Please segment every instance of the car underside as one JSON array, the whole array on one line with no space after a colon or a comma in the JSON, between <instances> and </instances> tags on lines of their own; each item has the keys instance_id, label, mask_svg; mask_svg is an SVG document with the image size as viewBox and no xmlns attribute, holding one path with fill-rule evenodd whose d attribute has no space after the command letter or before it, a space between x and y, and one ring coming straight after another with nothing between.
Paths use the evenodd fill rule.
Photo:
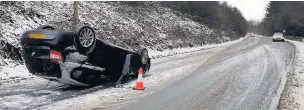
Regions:
<instances>
[{"instance_id":1,"label":"car underside","mask_svg":"<svg viewBox=\"0 0 304 110\"><path fill-rule=\"evenodd\" d=\"M71 32L59 31L50 26L46 26L33 30L27 31L21 36L22 56L27 67L30 73L42 78L54 81L58 81L69 85L86 86L95 85L100 83L103 77L108 77L114 81L117 81L117 85L126 76L137 75L139 68L143 68L144 73L148 72L151 63L147 49L143 48L137 50L137 52L123 48L101 40L96 39L94 30L91 27L87 26L80 27L76 32Z\"/></svg>"}]
</instances>

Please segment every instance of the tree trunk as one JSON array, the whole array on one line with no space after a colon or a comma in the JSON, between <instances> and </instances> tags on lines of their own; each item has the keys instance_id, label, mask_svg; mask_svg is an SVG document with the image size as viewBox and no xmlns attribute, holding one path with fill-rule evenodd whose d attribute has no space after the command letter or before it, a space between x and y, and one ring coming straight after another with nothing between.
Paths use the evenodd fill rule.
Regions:
<instances>
[{"instance_id":1,"label":"tree trunk","mask_svg":"<svg viewBox=\"0 0 304 110\"><path fill-rule=\"evenodd\" d=\"M76 31L78 22L78 4L79 2L78 1L74 1L73 6L73 13L74 11L73 16L73 23L72 27L74 31Z\"/></svg>"}]
</instances>

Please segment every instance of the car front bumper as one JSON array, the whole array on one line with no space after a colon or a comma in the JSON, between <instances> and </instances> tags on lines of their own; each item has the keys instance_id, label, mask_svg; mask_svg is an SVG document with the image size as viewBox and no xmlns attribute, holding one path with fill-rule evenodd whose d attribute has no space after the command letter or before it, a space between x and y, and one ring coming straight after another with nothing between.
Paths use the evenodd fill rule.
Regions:
<instances>
[{"instance_id":1,"label":"car front bumper","mask_svg":"<svg viewBox=\"0 0 304 110\"><path fill-rule=\"evenodd\" d=\"M278 39L273 38L273 42L280 41L284 41L284 37L283 39L281 38L276 38Z\"/></svg>"}]
</instances>

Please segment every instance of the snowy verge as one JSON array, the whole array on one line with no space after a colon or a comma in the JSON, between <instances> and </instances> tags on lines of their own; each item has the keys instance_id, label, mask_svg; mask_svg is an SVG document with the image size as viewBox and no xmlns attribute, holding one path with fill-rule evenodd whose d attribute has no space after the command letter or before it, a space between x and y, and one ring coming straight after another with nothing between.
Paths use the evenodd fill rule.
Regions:
<instances>
[{"instance_id":1,"label":"snowy verge","mask_svg":"<svg viewBox=\"0 0 304 110\"><path fill-rule=\"evenodd\" d=\"M293 66L295 65L295 62L297 58L297 54L296 53L292 54L294 55L294 59L292 60L288 63L287 62L286 69L281 72L281 78L279 79L279 83L277 83L277 87L278 87L272 100L270 105L269 110L277 110L279 108L280 104L281 97L283 93L287 82L288 77L289 73L294 71L293 68L294 70ZM296 48L295 52L297 52L298 49L297 48L294 43L291 42L293 41L287 40L285 42L289 43L295 47Z\"/></svg>"},{"instance_id":2,"label":"snowy verge","mask_svg":"<svg viewBox=\"0 0 304 110\"><path fill-rule=\"evenodd\" d=\"M287 74L287 80L285 86L285 87L281 96L280 102L278 108L279 109L292 109L303 110L304 108L304 43L303 43L296 41L286 40L288 41L296 46L296 55L294 64L293 71Z\"/></svg>"},{"instance_id":3,"label":"snowy verge","mask_svg":"<svg viewBox=\"0 0 304 110\"><path fill-rule=\"evenodd\" d=\"M231 41L223 43L207 45L191 47L182 48L168 49L161 51L153 50L149 49L149 54L150 58L154 59L157 58L165 57L174 55L179 54L187 53L203 50L214 48L217 48L215 47L226 45L235 43L240 41L244 39L244 37L242 37L236 40Z\"/></svg>"},{"instance_id":4,"label":"snowy verge","mask_svg":"<svg viewBox=\"0 0 304 110\"><path fill-rule=\"evenodd\" d=\"M25 65L16 64L14 61L6 59L4 59L7 64L1 67L0 72L0 84L3 83L14 82L18 82L21 80L23 80L29 78L33 78L34 76L30 73L28 71L25 66ZM240 39L228 42L217 44L207 45L192 47L183 48L169 49L161 51L151 50L149 50L149 55L152 59L164 57L171 56L178 54L181 54L193 52L203 50L214 48L216 47L225 45L230 44L241 41L244 38L240 38Z\"/></svg>"},{"instance_id":5,"label":"snowy verge","mask_svg":"<svg viewBox=\"0 0 304 110\"><path fill-rule=\"evenodd\" d=\"M26 79L30 78L32 78L35 77L31 75L26 68L25 65L16 63L15 61L7 59L3 59L5 63L4 65L0 67L0 86L2 83L15 82L20 82L18 81Z\"/></svg>"}]
</instances>

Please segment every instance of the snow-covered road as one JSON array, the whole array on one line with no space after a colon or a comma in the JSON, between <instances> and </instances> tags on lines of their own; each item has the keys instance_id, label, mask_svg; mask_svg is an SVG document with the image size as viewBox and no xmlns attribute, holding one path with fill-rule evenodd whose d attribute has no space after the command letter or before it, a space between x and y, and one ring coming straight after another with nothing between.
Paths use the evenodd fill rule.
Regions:
<instances>
[{"instance_id":1,"label":"snow-covered road","mask_svg":"<svg viewBox=\"0 0 304 110\"><path fill-rule=\"evenodd\" d=\"M282 77L290 70L291 64L295 50L292 45L286 42L278 42L274 43L268 38L257 37L253 38L246 37L233 43L230 43L203 50L191 52L153 59L151 69L149 73L145 75L144 79L146 90L142 91L135 91L130 88L134 86L134 80L124 84L122 88L114 88L112 83L105 82L105 84L96 87L88 88L79 88L67 86L56 82L52 82L47 86L48 81L38 78L34 78L10 84L0 85L0 109L67 109L71 110L88 109L114 109L130 105L131 109L133 104L138 104L138 101L143 101L142 106L154 108L153 104L173 104L172 109L180 104L173 99L168 96L171 93L175 93L189 99L189 101L197 101L197 103L190 104L184 109L200 105L199 107L216 108L227 107L239 109L246 107L252 107L252 109L263 109L271 107L272 105L276 106L278 97L281 91L277 91L280 86ZM200 96L205 97L201 100L194 100L190 95L199 95L199 93L205 93ZM187 95L184 93L191 93L190 89L198 92ZM170 102L161 103L159 100L166 100ZM186 82L192 82L191 86ZM190 88L189 90L183 88Z\"/></svg>"}]
</instances>

